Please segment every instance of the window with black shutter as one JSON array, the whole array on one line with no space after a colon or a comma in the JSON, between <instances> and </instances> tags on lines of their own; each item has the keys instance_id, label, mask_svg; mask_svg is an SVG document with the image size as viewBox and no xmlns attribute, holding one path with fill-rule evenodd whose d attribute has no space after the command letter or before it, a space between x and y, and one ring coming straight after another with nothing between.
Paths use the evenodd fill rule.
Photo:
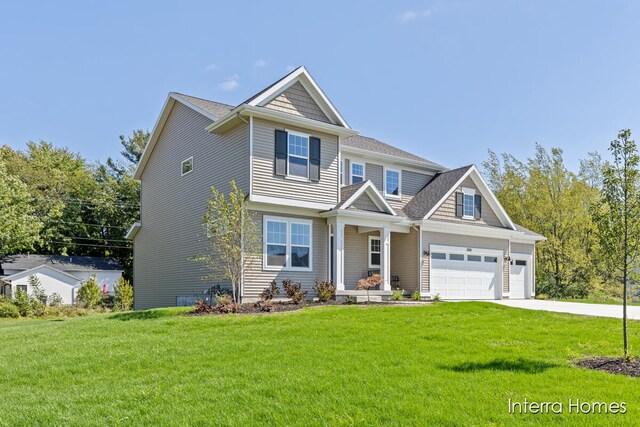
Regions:
<instances>
[{"instance_id":1,"label":"window with black shutter","mask_svg":"<svg viewBox=\"0 0 640 427\"><path fill-rule=\"evenodd\" d=\"M275 130L275 145L274 174L281 176L286 176L299 179L304 179L317 182L320 178L321 142L320 138L315 137L291 131L279 130Z\"/></svg>"}]
</instances>

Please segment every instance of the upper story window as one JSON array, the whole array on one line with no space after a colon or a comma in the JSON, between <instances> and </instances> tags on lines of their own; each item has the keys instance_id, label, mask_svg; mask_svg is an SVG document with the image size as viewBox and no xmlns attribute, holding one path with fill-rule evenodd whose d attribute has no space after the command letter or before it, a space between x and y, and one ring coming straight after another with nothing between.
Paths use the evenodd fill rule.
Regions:
<instances>
[{"instance_id":1,"label":"upper story window","mask_svg":"<svg viewBox=\"0 0 640 427\"><path fill-rule=\"evenodd\" d=\"M193 157L191 157L181 162L181 175L183 176L193 171Z\"/></svg>"},{"instance_id":2,"label":"upper story window","mask_svg":"<svg viewBox=\"0 0 640 427\"><path fill-rule=\"evenodd\" d=\"M363 164L355 163L351 163L351 184L355 184L364 181L364 166Z\"/></svg>"},{"instance_id":3,"label":"upper story window","mask_svg":"<svg viewBox=\"0 0 640 427\"><path fill-rule=\"evenodd\" d=\"M463 188L463 197L464 195L463 204L463 218L470 219L474 219L474 208L475 190L468 188Z\"/></svg>"},{"instance_id":4,"label":"upper story window","mask_svg":"<svg viewBox=\"0 0 640 427\"><path fill-rule=\"evenodd\" d=\"M275 129L275 145L274 174L276 175L303 181L312 181L316 182L320 181L321 157L321 139L295 131Z\"/></svg>"},{"instance_id":5,"label":"upper story window","mask_svg":"<svg viewBox=\"0 0 640 427\"><path fill-rule=\"evenodd\" d=\"M277 217L271 217L265 216L264 221L264 244L265 248L264 253L264 268L278 270L291 270L310 271L312 267L311 265L312 231L312 221L306 220Z\"/></svg>"},{"instance_id":6,"label":"upper story window","mask_svg":"<svg viewBox=\"0 0 640 427\"><path fill-rule=\"evenodd\" d=\"M300 177L308 179L309 171L308 167L309 165L309 138L308 136L291 132L288 132L288 174L292 176Z\"/></svg>"},{"instance_id":7,"label":"upper story window","mask_svg":"<svg viewBox=\"0 0 640 427\"><path fill-rule=\"evenodd\" d=\"M386 169L385 174L385 182L384 184L385 196L392 197L400 197L400 172L396 170Z\"/></svg>"}]
</instances>

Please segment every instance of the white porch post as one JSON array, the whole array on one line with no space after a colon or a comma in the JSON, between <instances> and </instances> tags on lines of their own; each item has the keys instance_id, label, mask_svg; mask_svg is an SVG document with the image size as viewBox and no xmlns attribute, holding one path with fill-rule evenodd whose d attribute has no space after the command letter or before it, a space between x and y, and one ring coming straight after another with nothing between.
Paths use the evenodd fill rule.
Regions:
<instances>
[{"instance_id":1,"label":"white porch post","mask_svg":"<svg viewBox=\"0 0 640 427\"><path fill-rule=\"evenodd\" d=\"M390 266L391 262L390 251L390 239L391 227L384 227L382 230L382 242L381 249L382 253L381 260L381 274L383 281L383 290L387 291L391 290L391 273Z\"/></svg>"},{"instance_id":2,"label":"white porch post","mask_svg":"<svg viewBox=\"0 0 640 427\"><path fill-rule=\"evenodd\" d=\"M344 223L337 221L334 226L334 276L333 280L337 291L345 291L344 276Z\"/></svg>"}]
</instances>

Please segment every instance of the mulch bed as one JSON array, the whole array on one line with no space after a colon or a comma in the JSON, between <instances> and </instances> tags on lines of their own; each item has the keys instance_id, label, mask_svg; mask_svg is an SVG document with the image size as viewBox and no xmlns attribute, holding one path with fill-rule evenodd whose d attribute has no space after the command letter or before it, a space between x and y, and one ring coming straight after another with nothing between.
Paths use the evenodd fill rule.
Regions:
<instances>
[{"instance_id":1,"label":"mulch bed","mask_svg":"<svg viewBox=\"0 0 640 427\"><path fill-rule=\"evenodd\" d=\"M615 374L621 374L633 377L640 378L640 358L634 358L627 362L622 357L595 357L591 358L587 358L579 360L575 362L576 365L582 367Z\"/></svg>"}]
</instances>

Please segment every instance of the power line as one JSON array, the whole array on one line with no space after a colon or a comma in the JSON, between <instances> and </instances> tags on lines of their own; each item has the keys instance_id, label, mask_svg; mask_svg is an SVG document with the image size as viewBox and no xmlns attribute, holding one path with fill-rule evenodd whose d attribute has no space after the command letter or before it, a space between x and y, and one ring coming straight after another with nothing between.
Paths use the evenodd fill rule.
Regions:
<instances>
[{"instance_id":1,"label":"power line","mask_svg":"<svg viewBox=\"0 0 640 427\"><path fill-rule=\"evenodd\" d=\"M134 248L130 247L123 246L105 245L97 245L80 243L72 242L49 241L48 241L43 242L46 243L53 244L70 245L87 246L91 247L110 248L128 249L131 250Z\"/></svg>"},{"instance_id":2,"label":"power line","mask_svg":"<svg viewBox=\"0 0 640 427\"><path fill-rule=\"evenodd\" d=\"M127 230L131 227L115 226L111 226L99 224L95 224L78 222L63 221L49 220L48 223L59 223L68 224L81 225L94 226L102 228L110 228L123 229Z\"/></svg>"},{"instance_id":3,"label":"power line","mask_svg":"<svg viewBox=\"0 0 640 427\"><path fill-rule=\"evenodd\" d=\"M50 200L58 200L68 204L89 205L102 205L107 203L116 204L120 206L141 207L140 206L139 202L123 201L118 200L111 202L97 202L85 199L71 198L61 198L49 196L31 196L35 200L45 199Z\"/></svg>"},{"instance_id":4,"label":"power line","mask_svg":"<svg viewBox=\"0 0 640 427\"><path fill-rule=\"evenodd\" d=\"M111 241L114 242L130 242L130 240L109 239L107 238L98 238L69 236L60 236L58 237L68 239L89 240Z\"/></svg>"}]
</instances>

